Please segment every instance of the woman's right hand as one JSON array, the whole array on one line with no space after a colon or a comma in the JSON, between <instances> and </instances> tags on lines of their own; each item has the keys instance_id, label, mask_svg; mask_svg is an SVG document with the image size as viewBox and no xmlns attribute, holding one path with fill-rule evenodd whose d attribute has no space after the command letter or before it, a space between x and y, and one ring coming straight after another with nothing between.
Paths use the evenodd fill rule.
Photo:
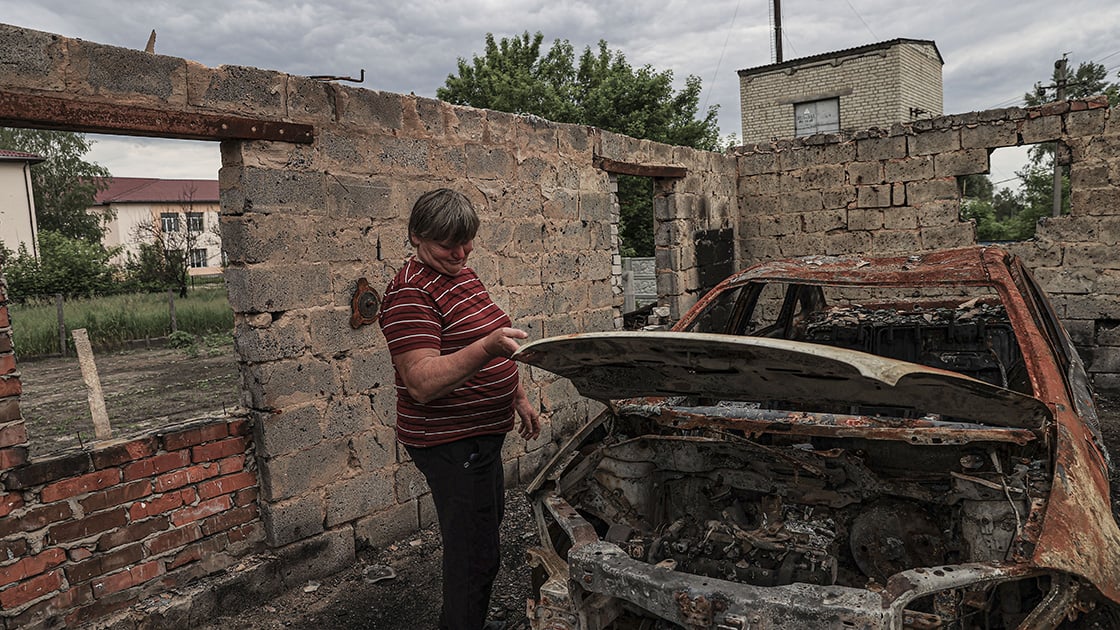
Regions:
<instances>
[{"instance_id":1,"label":"woman's right hand","mask_svg":"<svg viewBox=\"0 0 1120 630\"><path fill-rule=\"evenodd\" d=\"M521 347L517 340L529 338L528 332L519 329L506 327L495 330L484 338L483 346L487 353L495 357L508 358Z\"/></svg>"}]
</instances>

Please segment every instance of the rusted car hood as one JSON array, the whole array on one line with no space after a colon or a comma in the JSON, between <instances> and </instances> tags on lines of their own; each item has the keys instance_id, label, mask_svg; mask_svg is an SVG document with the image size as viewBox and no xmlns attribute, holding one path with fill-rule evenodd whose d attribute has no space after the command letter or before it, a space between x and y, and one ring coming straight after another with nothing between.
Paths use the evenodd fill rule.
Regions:
<instances>
[{"instance_id":1,"label":"rusted car hood","mask_svg":"<svg viewBox=\"0 0 1120 630\"><path fill-rule=\"evenodd\" d=\"M701 333L644 331L588 333L543 339L523 346L513 358L568 378L583 396L603 401L650 396L696 395L725 400L784 399L806 403L876 405L910 408L970 422L1004 427L1037 428L1050 418L1050 410L1037 399L952 372L846 349L786 340Z\"/></svg>"}]
</instances>

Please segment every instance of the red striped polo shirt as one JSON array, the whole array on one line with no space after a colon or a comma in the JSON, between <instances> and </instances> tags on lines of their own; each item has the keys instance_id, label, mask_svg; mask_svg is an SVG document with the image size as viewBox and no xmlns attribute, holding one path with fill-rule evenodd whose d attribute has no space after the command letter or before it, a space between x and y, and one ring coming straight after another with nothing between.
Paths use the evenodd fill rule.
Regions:
<instances>
[{"instance_id":1,"label":"red striped polo shirt","mask_svg":"<svg viewBox=\"0 0 1120 630\"><path fill-rule=\"evenodd\" d=\"M404 352L424 348L438 349L441 355L453 353L499 328L511 326L510 318L491 300L487 290L472 269L464 267L457 276L448 276L435 271L416 258L410 258L388 285L380 307L379 322L391 354L395 357ZM442 398L423 404L412 399L396 369L397 417L396 430L399 441L410 446L429 447L473 436L509 432L514 426L513 398L518 386L518 369L513 361L498 356L488 363L468 381Z\"/></svg>"}]
</instances>

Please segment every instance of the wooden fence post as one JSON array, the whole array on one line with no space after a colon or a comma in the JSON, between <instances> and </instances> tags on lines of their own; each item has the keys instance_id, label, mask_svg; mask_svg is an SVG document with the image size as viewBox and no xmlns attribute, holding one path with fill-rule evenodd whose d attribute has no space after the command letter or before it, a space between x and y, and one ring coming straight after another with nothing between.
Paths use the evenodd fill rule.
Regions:
<instances>
[{"instance_id":1,"label":"wooden fence post","mask_svg":"<svg viewBox=\"0 0 1120 630\"><path fill-rule=\"evenodd\" d=\"M177 331L177 320L175 307L174 290L168 288L169 315L170 313L171 332L173 333Z\"/></svg>"},{"instance_id":2,"label":"wooden fence post","mask_svg":"<svg viewBox=\"0 0 1120 630\"><path fill-rule=\"evenodd\" d=\"M87 332L85 328L72 331L81 370L87 391L87 395L94 427L95 439L100 440L106 440L111 438L112 434L102 389Z\"/></svg>"},{"instance_id":3,"label":"wooden fence post","mask_svg":"<svg viewBox=\"0 0 1120 630\"><path fill-rule=\"evenodd\" d=\"M59 341L59 351L62 356L67 356L67 331L64 318L64 302L62 294L56 294L56 306Z\"/></svg>"}]
</instances>

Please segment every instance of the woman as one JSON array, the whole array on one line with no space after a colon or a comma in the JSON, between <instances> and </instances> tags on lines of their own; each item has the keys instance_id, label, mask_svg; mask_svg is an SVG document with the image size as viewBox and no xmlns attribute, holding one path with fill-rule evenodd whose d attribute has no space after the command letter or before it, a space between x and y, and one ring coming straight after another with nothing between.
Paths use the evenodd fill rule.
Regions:
<instances>
[{"instance_id":1,"label":"woman","mask_svg":"<svg viewBox=\"0 0 1120 630\"><path fill-rule=\"evenodd\" d=\"M501 451L506 433L513 428L515 414L520 417L519 434L526 440L539 436L538 414L528 400L519 381L517 365L509 359L527 333L511 327L510 318L492 302L483 284L466 264L480 221L467 197L447 188L424 193L413 205L407 235L416 251L385 289L379 319L395 368L397 400L397 437L425 477L432 492L443 541L443 605L440 618L440 630L473 630L500 626L484 624L492 587L500 564L499 527L505 506Z\"/></svg>"}]
</instances>

